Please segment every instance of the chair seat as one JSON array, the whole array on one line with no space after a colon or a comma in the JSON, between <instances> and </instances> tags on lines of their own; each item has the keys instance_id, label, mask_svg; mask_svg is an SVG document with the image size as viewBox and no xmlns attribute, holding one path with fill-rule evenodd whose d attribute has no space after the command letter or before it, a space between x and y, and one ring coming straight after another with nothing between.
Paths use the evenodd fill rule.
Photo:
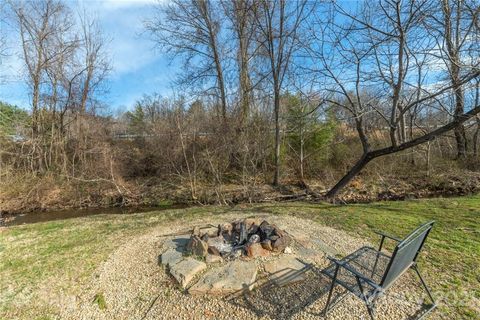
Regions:
<instances>
[{"instance_id":1,"label":"chair seat","mask_svg":"<svg viewBox=\"0 0 480 320\"><path fill-rule=\"evenodd\" d=\"M378 285L379 285L386 270L391 257L371 247L363 247L340 260L345 263L349 267L373 282ZM337 282L351 292L361 298L361 291L358 285L356 277L354 274L344 268L340 267L337 274ZM367 284L365 280L360 279L366 298L369 299L379 293L375 288L368 284ZM324 274L333 279L336 267L336 263L332 263L326 268L322 270Z\"/></svg>"}]
</instances>

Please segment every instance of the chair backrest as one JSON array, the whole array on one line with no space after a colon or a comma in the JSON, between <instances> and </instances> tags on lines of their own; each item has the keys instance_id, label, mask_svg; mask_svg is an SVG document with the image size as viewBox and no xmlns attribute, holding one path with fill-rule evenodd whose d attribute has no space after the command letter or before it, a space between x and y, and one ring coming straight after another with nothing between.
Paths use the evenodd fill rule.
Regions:
<instances>
[{"instance_id":1,"label":"chair backrest","mask_svg":"<svg viewBox=\"0 0 480 320\"><path fill-rule=\"evenodd\" d=\"M426 239L435 221L431 221L422 225L416 229L397 245L394 251L381 281L380 286L385 289L392 285L395 281L397 279L416 261L418 255L421 250Z\"/></svg>"}]
</instances>

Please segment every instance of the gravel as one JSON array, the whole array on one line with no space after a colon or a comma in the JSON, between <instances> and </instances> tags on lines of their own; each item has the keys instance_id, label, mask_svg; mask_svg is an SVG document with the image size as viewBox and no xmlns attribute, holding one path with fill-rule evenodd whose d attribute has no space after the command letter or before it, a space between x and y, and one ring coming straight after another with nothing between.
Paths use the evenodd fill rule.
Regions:
<instances>
[{"instance_id":1,"label":"gravel","mask_svg":"<svg viewBox=\"0 0 480 320\"><path fill-rule=\"evenodd\" d=\"M240 319L318 319L324 306L330 282L317 272L329 262L318 247L319 256L324 258L314 259L316 263L312 271L308 272L306 281L282 287L263 281L260 273L257 288L249 294L242 296L222 297L193 297L179 287L159 261L159 256L165 250L163 243L172 239L170 234L188 227L209 223L216 224L244 217L237 214L226 214L207 219L200 219L186 223L177 222L154 229L148 233L126 240L124 245L115 251L96 271L89 282L83 285L82 295L71 298L72 302L64 305L60 317L65 319ZM299 246L307 245L315 249L315 242L311 239L321 239L322 246L329 246L342 255L349 253L369 243L344 232L315 223L311 221L289 216L266 216L263 213L262 217L284 229L298 240L292 249L295 253ZM409 272L377 302L377 319L404 319L414 314L420 307L416 304L421 295L421 291L413 274ZM368 319L366 308L361 300L349 294L330 311L326 319ZM101 294L105 300L105 308L101 309L94 299Z\"/></svg>"}]
</instances>

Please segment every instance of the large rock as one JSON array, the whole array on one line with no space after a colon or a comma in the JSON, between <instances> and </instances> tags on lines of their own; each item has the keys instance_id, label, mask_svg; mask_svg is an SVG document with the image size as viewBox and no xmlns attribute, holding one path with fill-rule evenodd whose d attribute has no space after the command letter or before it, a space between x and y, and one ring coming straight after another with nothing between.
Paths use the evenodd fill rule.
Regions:
<instances>
[{"instance_id":1,"label":"large rock","mask_svg":"<svg viewBox=\"0 0 480 320\"><path fill-rule=\"evenodd\" d=\"M168 266L170 268L174 265L181 261L183 257L182 253L174 249L169 249L161 255L161 261L162 265Z\"/></svg>"},{"instance_id":2,"label":"large rock","mask_svg":"<svg viewBox=\"0 0 480 320\"><path fill-rule=\"evenodd\" d=\"M196 256L202 257L206 256L208 251L208 247L207 243L201 240L199 236L195 235L192 235L189 242L187 246L187 251Z\"/></svg>"},{"instance_id":3,"label":"large rock","mask_svg":"<svg viewBox=\"0 0 480 320\"><path fill-rule=\"evenodd\" d=\"M251 290L255 281L257 273L257 268L254 262L246 262L237 260L229 263L228 264L209 271L194 285L189 289L189 293L193 295L200 295L204 294L215 295L224 295L238 293L245 291Z\"/></svg>"},{"instance_id":4,"label":"large rock","mask_svg":"<svg viewBox=\"0 0 480 320\"><path fill-rule=\"evenodd\" d=\"M261 242L261 246L265 249L270 251L274 250L272 248L271 240L267 239Z\"/></svg>"},{"instance_id":5,"label":"large rock","mask_svg":"<svg viewBox=\"0 0 480 320\"><path fill-rule=\"evenodd\" d=\"M246 249L247 256L252 258L261 257L265 257L269 255L270 253L270 251L264 249L260 243L254 243L247 246Z\"/></svg>"},{"instance_id":6,"label":"large rock","mask_svg":"<svg viewBox=\"0 0 480 320\"><path fill-rule=\"evenodd\" d=\"M206 263L196 260L192 258L188 258L174 265L170 268L170 272L173 276L183 288L186 288L187 286L194 277L197 274L205 269L206 269Z\"/></svg>"},{"instance_id":7,"label":"large rock","mask_svg":"<svg viewBox=\"0 0 480 320\"><path fill-rule=\"evenodd\" d=\"M288 255L290 256L282 256L280 259L266 263L264 266L265 270L269 275L270 280L275 282L277 285L282 286L292 283L305 280L305 273L310 267L300 261L294 256Z\"/></svg>"},{"instance_id":8,"label":"large rock","mask_svg":"<svg viewBox=\"0 0 480 320\"><path fill-rule=\"evenodd\" d=\"M286 247L290 245L292 240L291 240L290 236L286 235L284 235L278 238L274 241L272 241L272 247L273 251L278 252L283 252Z\"/></svg>"},{"instance_id":9,"label":"large rock","mask_svg":"<svg viewBox=\"0 0 480 320\"><path fill-rule=\"evenodd\" d=\"M263 241L270 238L274 233L275 227L264 220L260 225L259 227L261 239Z\"/></svg>"}]
</instances>

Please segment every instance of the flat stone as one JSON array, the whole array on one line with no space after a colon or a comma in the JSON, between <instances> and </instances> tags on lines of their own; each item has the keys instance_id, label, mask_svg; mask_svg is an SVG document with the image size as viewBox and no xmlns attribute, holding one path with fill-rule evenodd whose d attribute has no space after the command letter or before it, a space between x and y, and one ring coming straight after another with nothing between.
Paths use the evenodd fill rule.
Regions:
<instances>
[{"instance_id":1,"label":"flat stone","mask_svg":"<svg viewBox=\"0 0 480 320\"><path fill-rule=\"evenodd\" d=\"M334 248L328 245L323 241L322 240L317 238L318 239L312 239L312 242L322 251L327 254L331 256L336 256L339 254L337 250Z\"/></svg>"},{"instance_id":2,"label":"flat stone","mask_svg":"<svg viewBox=\"0 0 480 320\"><path fill-rule=\"evenodd\" d=\"M189 241L190 237L188 236L177 236L172 238L165 241L163 245L164 249L174 249L180 252L184 252Z\"/></svg>"},{"instance_id":3,"label":"flat stone","mask_svg":"<svg viewBox=\"0 0 480 320\"><path fill-rule=\"evenodd\" d=\"M229 263L226 265L213 269L208 272L194 285L189 289L189 293L193 295L201 295L205 294L221 296L229 294L240 293L244 291L248 291L252 289L257 275L257 267L253 261L247 262L238 260Z\"/></svg>"},{"instance_id":4,"label":"flat stone","mask_svg":"<svg viewBox=\"0 0 480 320\"><path fill-rule=\"evenodd\" d=\"M208 254L206 257L206 263L210 264L211 263L219 263L223 262L223 258L220 256L212 254Z\"/></svg>"},{"instance_id":5,"label":"flat stone","mask_svg":"<svg viewBox=\"0 0 480 320\"><path fill-rule=\"evenodd\" d=\"M283 256L279 259L275 261L270 261L264 265L266 271L269 275L270 280L277 284L277 285L282 286L296 282L305 280L305 273L309 267L305 264L299 261L297 257L289 255L290 256Z\"/></svg>"},{"instance_id":6,"label":"flat stone","mask_svg":"<svg viewBox=\"0 0 480 320\"><path fill-rule=\"evenodd\" d=\"M191 258L187 258L180 262L179 262L171 267L170 272L173 276L183 288L186 288L195 275L202 271L207 267L205 263Z\"/></svg>"},{"instance_id":7,"label":"flat stone","mask_svg":"<svg viewBox=\"0 0 480 320\"><path fill-rule=\"evenodd\" d=\"M317 248L328 255L332 256L336 256L338 255L338 251L336 249L329 245L324 241L318 238L311 238L297 230L293 229L289 230L288 229L288 233L293 236L294 240L299 244L304 247L310 249L315 249Z\"/></svg>"},{"instance_id":8,"label":"flat stone","mask_svg":"<svg viewBox=\"0 0 480 320\"><path fill-rule=\"evenodd\" d=\"M174 249L169 249L161 255L161 261L162 265L168 266L169 268L181 261L183 257L182 253Z\"/></svg>"},{"instance_id":9,"label":"flat stone","mask_svg":"<svg viewBox=\"0 0 480 320\"><path fill-rule=\"evenodd\" d=\"M303 247L298 247L296 251L297 254L301 259L306 261L310 263L322 264L325 260L325 254L321 251L315 249Z\"/></svg>"}]
</instances>

